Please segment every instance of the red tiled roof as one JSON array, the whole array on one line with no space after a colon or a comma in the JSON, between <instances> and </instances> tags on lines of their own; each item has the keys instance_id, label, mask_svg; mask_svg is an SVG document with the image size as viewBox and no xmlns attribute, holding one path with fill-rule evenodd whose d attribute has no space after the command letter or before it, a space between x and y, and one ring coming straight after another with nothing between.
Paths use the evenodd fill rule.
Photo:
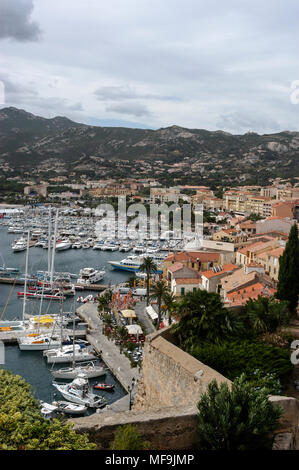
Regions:
<instances>
[{"instance_id":1,"label":"red tiled roof","mask_svg":"<svg viewBox=\"0 0 299 470\"><path fill-rule=\"evenodd\" d=\"M232 264L222 265L222 270L218 272L213 272L213 270L210 270L202 272L201 275L206 277L208 279L224 274L235 270L240 268L236 265Z\"/></svg>"},{"instance_id":2,"label":"red tiled roof","mask_svg":"<svg viewBox=\"0 0 299 470\"><path fill-rule=\"evenodd\" d=\"M166 261L187 261L191 260L192 262L196 262L198 258L200 262L209 261L218 261L220 257L220 253L210 252L180 252L178 253L173 253L167 256L165 260Z\"/></svg>"}]
</instances>

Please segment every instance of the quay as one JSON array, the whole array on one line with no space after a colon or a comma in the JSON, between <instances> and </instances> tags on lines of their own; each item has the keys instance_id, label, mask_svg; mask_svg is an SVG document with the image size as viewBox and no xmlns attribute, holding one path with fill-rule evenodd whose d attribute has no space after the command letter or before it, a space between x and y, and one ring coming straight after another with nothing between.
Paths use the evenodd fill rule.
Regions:
<instances>
[{"instance_id":1,"label":"quay","mask_svg":"<svg viewBox=\"0 0 299 470\"><path fill-rule=\"evenodd\" d=\"M78 290L99 291L103 291L107 289L108 287L107 285L97 284L92 284L88 285L82 284L76 284L74 288ZM0 277L0 284L8 284L13 285L11 284L20 285L24 285L24 279ZM28 279L27 282L28 284L32 284L36 282L36 280L34 280Z\"/></svg>"},{"instance_id":2,"label":"quay","mask_svg":"<svg viewBox=\"0 0 299 470\"><path fill-rule=\"evenodd\" d=\"M140 375L138 367L131 367L131 364L128 358L123 354L121 354L119 348L103 334L103 323L99 316L97 308L97 303L88 302L76 309L77 316L80 316L89 327L89 331L87 335L87 339L101 356L107 366L125 390L129 393L133 383L137 386L137 382ZM134 389L130 391L134 394Z\"/></svg>"}]
</instances>

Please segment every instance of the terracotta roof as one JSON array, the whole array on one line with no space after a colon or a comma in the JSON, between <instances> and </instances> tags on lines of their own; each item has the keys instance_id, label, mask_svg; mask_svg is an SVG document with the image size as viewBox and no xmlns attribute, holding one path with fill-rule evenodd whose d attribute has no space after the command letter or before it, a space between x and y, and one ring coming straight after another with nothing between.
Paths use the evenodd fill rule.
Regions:
<instances>
[{"instance_id":1,"label":"terracotta roof","mask_svg":"<svg viewBox=\"0 0 299 470\"><path fill-rule=\"evenodd\" d=\"M277 248L272 250L268 252L266 252L266 255L271 256L278 258L282 255L284 251L284 247L279 247Z\"/></svg>"},{"instance_id":2,"label":"terracotta roof","mask_svg":"<svg viewBox=\"0 0 299 470\"><path fill-rule=\"evenodd\" d=\"M184 265L181 263L178 262L174 264L168 268L168 272L169 271L173 273L179 270L184 268Z\"/></svg>"},{"instance_id":3,"label":"terracotta roof","mask_svg":"<svg viewBox=\"0 0 299 470\"><path fill-rule=\"evenodd\" d=\"M173 253L167 256L165 260L166 261L189 261L189 258L192 262L196 262L198 257L198 259L203 262L206 261L218 261L220 257L220 253L210 252L181 252L177 253Z\"/></svg>"},{"instance_id":4,"label":"terracotta roof","mask_svg":"<svg viewBox=\"0 0 299 470\"><path fill-rule=\"evenodd\" d=\"M259 282L252 285L234 292L228 293L227 296L230 306L244 305L249 299L255 300L260 296L265 296L269 297L274 295L276 291L274 288L265 286Z\"/></svg>"},{"instance_id":5,"label":"terracotta roof","mask_svg":"<svg viewBox=\"0 0 299 470\"><path fill-rule=\"evenodd\" d=\"M223 277L220 281L221 285L225 292L229 292L239 290L245 284L254 280L258 275L259 274L255 271L249 272L251 273L246 274L243 268L239 268L241 269L236 270L230 275Z\"/></svg>"},{"instance_id":6,"label":"terracotta roof","mask_svg":"<svg viewBox=\"0 0 299 470\"><path fill-rule=\"evenodd\" d=\"M232 264L222 265L222 270L218 272L213 272L213 270L210 270L202 272L201 275L207 278L208 279L221 275L226 274L224 273L229 273L230 271L234 271L240 268L236 265Z\"/></svg>"},{"instance_id":7,"label":"terracotta roof","mask_svg":"<svg viewBox=\"0 0 299 470\"><path fill-rule=\"evenodd\" d=\"M239 253L243 254L247 254L248 251L251 251L252 248L262 245L265 242L259 241L261 242L256 242L252 244L248 245L247 246L243 248L238 250Z\"/></svg>"}]
</instances>

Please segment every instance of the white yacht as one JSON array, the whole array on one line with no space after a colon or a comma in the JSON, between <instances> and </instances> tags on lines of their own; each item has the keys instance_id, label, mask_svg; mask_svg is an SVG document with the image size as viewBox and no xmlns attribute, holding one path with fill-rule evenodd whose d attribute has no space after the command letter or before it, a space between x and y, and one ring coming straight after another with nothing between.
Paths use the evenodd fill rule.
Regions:
<instances>
[{"instance_id":1,"label":"white yacht","mask_svg":"<svg viewBox=\"0 0 299 470\"><path fill-rule=\"evenodd\" d=\"M61 384L53 383L53 385L61 394L65 399L78 404L87 406L92 408L96 408L101 407L105 405L105 399L98 395L94 394L89 390L89 386L88 381L84 376L75 378L70 384Z\"/></svg>"},{"instance_id":2,"label":"white yacht","mask_svg":"<svg viewBox=\"0 0 299 470\"><path fill-rule=\"evenodd\" d=\"M25 251L27 246L26 240L25 240L21 238L21 239L16 242L16 243L12 245L12 250L15 252Z\"/></svg>"},{"instance_id":3,"label":"white yacht","mask_svg":"<svg viewBox=\"0 0 299 470\"><path fill-rule=\"evenodd\" d=\"M106 369L102 366L98 366L93 363L90 363L86 365L81 365L54 370L50 371L54 378L65 379L73 379L83 374L87 378L94 378L106 375Z\"/></svg>"},{"instance_id":4,"label":"white yacht","mask_svg":"<svg viewBox=\"0 0 299 470\"><path fill-rule=\"evenodd\" d=\"M71 249L81 249L82 247L82 246L81 242L78 241L76 242L74 244L73 243L71 247L73 248Z\"/></svg>"},{"instance_id":5,"label":"white yacht","mask_svg":"<svg viewBox=\"0 0 299 470\"><path fill-rule=\"evenodd\" d=\"M93 268L84 268L80 270L79 274L79 278L77 279L77 283L80 284L91 284L96 283L100 281L104 278L105 272L106 271L96 270Z\"/></svg>"},{"instance_id":6,"label":"white yacht","mask_svg":"<svg viewBox=\"0 0 299 470\"><path fill-rule=\"evenodd\" d=\"M56 250L59 251L63 251L71 248L72 245L70 241L68 240L64 240L59 242L56 244Z\"/></svg>"}]
</instances>

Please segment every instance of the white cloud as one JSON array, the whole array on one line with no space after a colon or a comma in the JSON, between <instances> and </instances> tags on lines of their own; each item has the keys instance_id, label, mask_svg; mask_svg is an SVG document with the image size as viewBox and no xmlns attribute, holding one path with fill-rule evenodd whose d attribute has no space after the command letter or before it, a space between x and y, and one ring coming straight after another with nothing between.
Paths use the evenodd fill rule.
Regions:
<instances>
[{"instance_id":1,"label":"white cloud","mask_svg":"<svg viewBox=\"0 0 299 470\"><path fill-rule=\"evenodd\" d=\"M25 98L19 93L9 93L14 106L23 105L30 111L48 116L49 110L85 122L136 118L151 127L163 127L173 124L187 127L217 129L222 126L231 132L242 132L249 126L258 132L299 127L299 107L290 103L290 82L299 79L298 45L299 35L297 24L299 4L291 0L273 0L270 8L266 2L231 0L226 2L197 0L134 0L102 2L95 0L76 2L72 0L45 0L41 2L25 0L0 0L0 8L9 6L12 18L18 18L2 28L0 14L0 37L5 43L5 48L1 48L0 69L13 85L22 82L25 91ZM35 42L41 29L44 40ZM11 42L8 38L19 39Z\"/></svg>"}]
</instances>

